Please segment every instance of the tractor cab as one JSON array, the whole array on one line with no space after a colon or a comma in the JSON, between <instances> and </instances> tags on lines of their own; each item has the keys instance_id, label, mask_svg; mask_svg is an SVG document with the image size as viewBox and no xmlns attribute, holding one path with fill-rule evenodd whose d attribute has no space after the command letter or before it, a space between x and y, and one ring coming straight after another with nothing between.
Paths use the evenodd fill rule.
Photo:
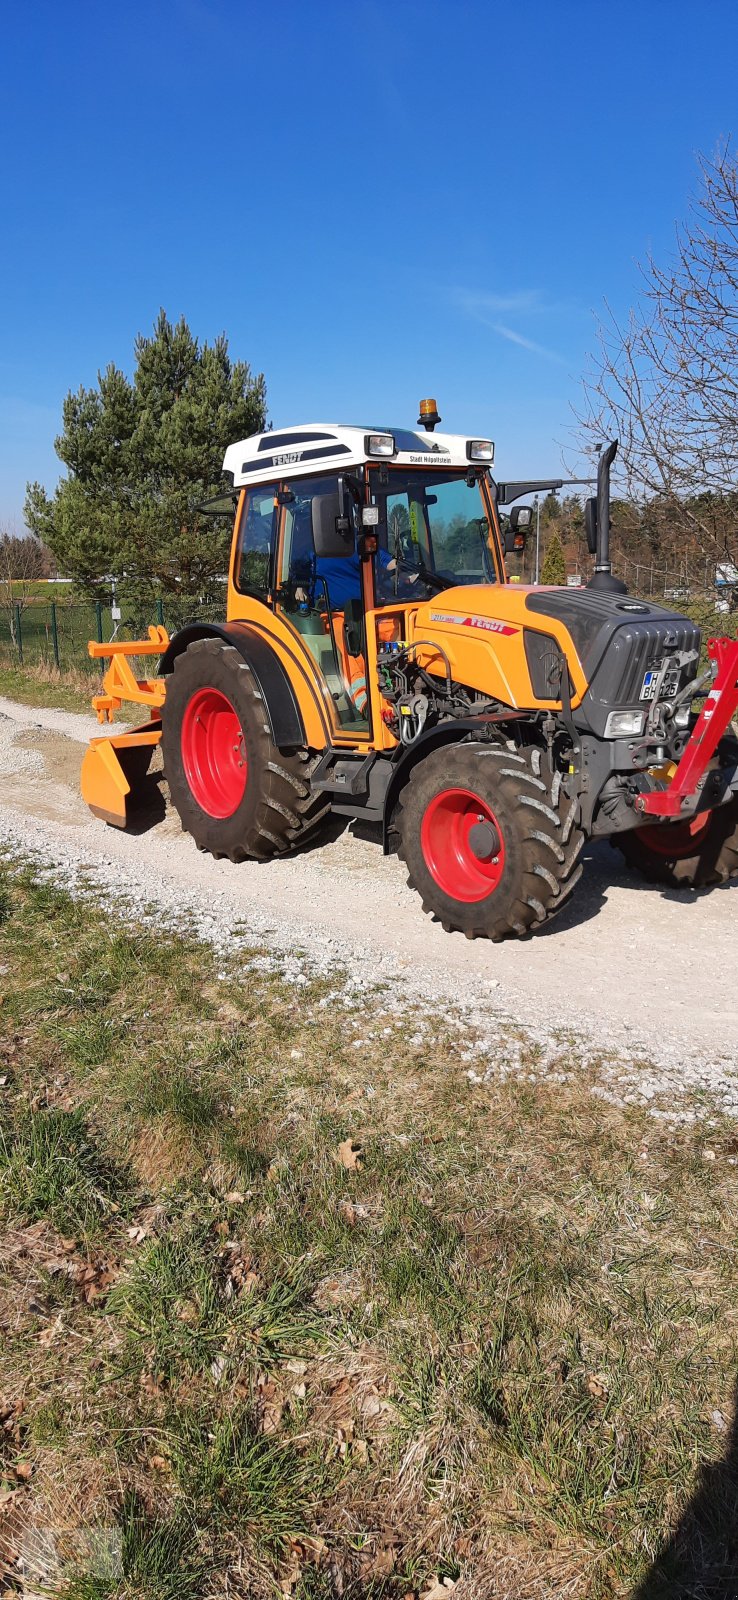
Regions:
<instances>
[{"instance_id":1,"label":"tractor cab","mask_svg":"<svg viewBox=\"0 0 738 1600\"><path fill-rule=\"evenodd\" d=\"M318 424L281 434L268 433L230 447L223 463L239 491L229 589L229 617L247 616L253 599L267 605L307 652L322 683L333 734L370 739L372 711L367 675L380 653L406 637L408 617L422 603L458 586L502 584L505 578L500 531L489 468L493 457L492 442L404 430L384 431Z\"/></svg>"}]
</instances>

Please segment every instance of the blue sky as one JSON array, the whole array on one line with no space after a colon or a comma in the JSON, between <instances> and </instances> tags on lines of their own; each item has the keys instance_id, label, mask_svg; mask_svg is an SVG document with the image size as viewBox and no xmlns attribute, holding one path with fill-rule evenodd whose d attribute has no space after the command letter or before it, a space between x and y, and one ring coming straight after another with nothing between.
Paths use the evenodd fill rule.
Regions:
<instances>
[{"instance_id":1,"label":"blue sky","mask_svg":"<svg viewBox=\"0 0 738 1600\"><path fill-rule=\"evenodd\" d=\"M118 7L32 0L26 7L3 5L0 63L0 522L20 521L25 481L37 477L51 489L59 472L53 446L66 390L91 383L110 359L130 371L134 334L150 328L161 305L205 339L225 329L233 353L266 374L270 415L277 425L313 419L413 423L420 395L434 394L447 428L495 437L500 475L558 473L593 329L593 314L605 298L622 313L638 292L637 258L667 252L696 180L695 154L738 132L734 64L738 56L738 7L730 0L622 0L616 8L596 0L424 0L292 0L258 5L249 0L127 0Z\"/></svg>"}]
</instances>

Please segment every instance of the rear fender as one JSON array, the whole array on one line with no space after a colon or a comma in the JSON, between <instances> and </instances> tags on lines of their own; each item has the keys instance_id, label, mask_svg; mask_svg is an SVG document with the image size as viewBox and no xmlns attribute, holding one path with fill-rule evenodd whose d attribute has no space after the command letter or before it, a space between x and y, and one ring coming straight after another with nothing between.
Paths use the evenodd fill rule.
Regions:
<instances>
[{"instance_id":1,"label":"rear fender","mask_svg":"<svg viewBox=\"0 0 738 1600\"><path fill-rule=\"evenodd\" d=\"M235 648L250 667L263 700L273 742L280 749L303 746L307 743L302 715L294 690L284 666L268 642L258 630L246 622L235 622L230 624L194 623L183 628L172 637L160 661L159 670L162 677L172 672L175 660L197 639L218 638Z\"/></svg>"},{"instance_id":2,"label":"rear fender","mask_svg":"<svg viewBox=\"0 0 738 1600\"><path fill-rule=\"evenodd\" d=\"M519 721L519 714L516 710L490 716L453 719L427 730L410 746L405 749L396 763L385 795L382 825L383 831L383 850L385 855L390 853L389 840L392 818L402 790L407 782L414 767L433 750L441 746L473 739L483 740L491 724Z\"/></svg>"}]
</instances>

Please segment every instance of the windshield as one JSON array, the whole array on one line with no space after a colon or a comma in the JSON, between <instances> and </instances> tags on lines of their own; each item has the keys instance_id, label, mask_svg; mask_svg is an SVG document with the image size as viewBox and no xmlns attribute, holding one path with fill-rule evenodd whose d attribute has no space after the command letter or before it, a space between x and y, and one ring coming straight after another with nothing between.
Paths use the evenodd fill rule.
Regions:
<instances>
[{"instance_id":1,"label":"windshield","mask_svg":"<svg viewBox=\"0 0 738 1600\"><path fill-rule=\"evenodd\" d=\"M497 573L493 555L494 539L478 480L468 483L465 476L436 469L408 471L390 468L386 483L380 483L380 471L370 470L371 500L379 509L379 556L377 562L377 583L379 599L386 600L394 596L424 598L454 585L497 582Z\"/></svg>"}]
</instances>

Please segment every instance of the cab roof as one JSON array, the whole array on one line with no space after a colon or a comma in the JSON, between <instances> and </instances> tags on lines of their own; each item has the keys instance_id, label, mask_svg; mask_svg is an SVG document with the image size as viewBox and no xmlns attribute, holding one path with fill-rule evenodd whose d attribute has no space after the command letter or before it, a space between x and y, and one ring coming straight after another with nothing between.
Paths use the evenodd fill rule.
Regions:
<instances>
[{"instance_id":1,"label":"cab roof","mask_svg":"<svg viewBox=\"0 0 738 1600\"><path fill-rule=\"evenodd\" d=\"M334 466L338 469L347 469L369 462L412 466L467 467L470 462L468 448L470 441L464 436L402 428L345 426L329 423L307 423L259 434L230 445L225 452L223 471L232 475L234 487L272 480L276 472L281 479L315 474ZM369 437L376 434L393 436L396 448L392 456L380 455L369 450Z\"/></svg>"}]
</instances>

